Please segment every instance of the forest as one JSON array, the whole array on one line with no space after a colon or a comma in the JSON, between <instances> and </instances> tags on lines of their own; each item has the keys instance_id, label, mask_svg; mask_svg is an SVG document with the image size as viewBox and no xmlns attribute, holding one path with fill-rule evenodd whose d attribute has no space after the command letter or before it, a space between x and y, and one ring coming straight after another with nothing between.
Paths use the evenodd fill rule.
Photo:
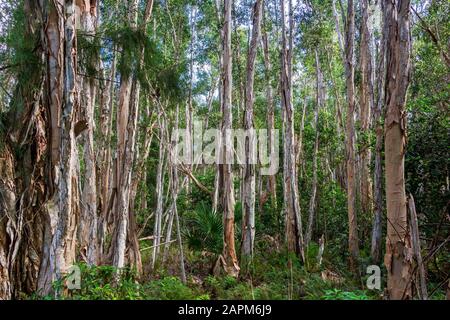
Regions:
<instances>
[{"instance_id":1,"label":"forest","mask_svg":"<svg viewBox=\"0 0 450 320\"><path fill-rule=\"evenodd\" d=\"M441 0L0 0L0 300L450 300L450 135L449 116L450 86L450 1Z\"/></svg>"}]
</instances>

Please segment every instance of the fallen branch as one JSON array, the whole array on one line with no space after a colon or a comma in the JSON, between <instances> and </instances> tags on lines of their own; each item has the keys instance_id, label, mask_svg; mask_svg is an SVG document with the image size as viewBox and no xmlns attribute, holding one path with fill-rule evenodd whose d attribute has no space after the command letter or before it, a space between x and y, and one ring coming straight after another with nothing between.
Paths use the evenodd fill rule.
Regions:
<instances>
[{"instance_id":1,"label":"fallen branch","mask_svg":"<svg viewBox=\"0 0 450 320\"><path fill-rule=\"evenodd\" d=\"M147 250L157 247L171 243L177 241L176 239L174 240L173 240L163 243L161 243L157 245L155 245L148 247L140 249L141 252Z\"/></svg>"},{"instance_id":2,"label":"fallen branch","mask_svg":"<svg viewBox=\"0 0 450 320\"><path fill-rule=\"evenodd\" d=\"M212 197L213 195L213 193L196 178L193 174L182 165L178 166L177 165L178 170L179 170L188 176L195 184L198 188L207 193Z\"/></svg>"}]
</instances>

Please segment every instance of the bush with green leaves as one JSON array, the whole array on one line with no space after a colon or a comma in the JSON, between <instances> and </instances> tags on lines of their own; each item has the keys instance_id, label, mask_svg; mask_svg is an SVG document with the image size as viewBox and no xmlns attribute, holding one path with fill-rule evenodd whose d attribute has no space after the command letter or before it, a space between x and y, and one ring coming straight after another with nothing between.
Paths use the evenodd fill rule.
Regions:
<instances>
[{"instance_id":1,"label":"bush with green leaves","mask_svg":"<svg viewBox=\"0 0 450 320\"><path fill-rule=\"evenodd\" d=\"M350 292L339 290L341 289L334 289L330 290L326 290L324 295L320 298L323 300L369 300L369 298L364 291L358 291Z\"/></svg>"}]
</instances>

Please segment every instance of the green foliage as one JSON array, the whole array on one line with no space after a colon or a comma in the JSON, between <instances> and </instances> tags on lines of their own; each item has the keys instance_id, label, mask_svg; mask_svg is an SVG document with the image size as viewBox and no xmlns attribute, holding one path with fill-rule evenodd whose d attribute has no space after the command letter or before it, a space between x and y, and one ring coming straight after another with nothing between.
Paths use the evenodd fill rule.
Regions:
<instances>
[{"instance_id":1,"label":"green foliage","mask_svg":"<svg viewBox=\"0 0 450 320\"><path fill-rule=\"evenodd\" d=\"M143 289L146 299L165 300L192 300L197 298L194 293L192 289L183 284L178 278L174 277L167 277L162 279L150 282L143 287ZM208 297L205 295L200 295L198 298L202 301Z\"/></svg>"},{"instance_id":2,"label":"green foliage","mask_svg":"<svg viewBox=\"0 0 450 320\"><path fill-rule=\"evenodd\" d=\"M320 299L327 300L370 300L367 296L364 291L359 291L351 292L343 291L338 289L335 289L331 290L326 290L324 295Z\"/></svg>"},{"instance_id":3,"label":"green foliage","mask_svg":"<svg viewBox=\"0 0 450 320\"><path fill-rule=\"evenodd\" d=\"M213 211L211 207L202 202L198 204L195 210L185 215L187 231L184 233L190 247L199 250L206 250L217 254L221 254L223 243L222 237L223 229L222 214Z\"/></svg>"}]
</instances>

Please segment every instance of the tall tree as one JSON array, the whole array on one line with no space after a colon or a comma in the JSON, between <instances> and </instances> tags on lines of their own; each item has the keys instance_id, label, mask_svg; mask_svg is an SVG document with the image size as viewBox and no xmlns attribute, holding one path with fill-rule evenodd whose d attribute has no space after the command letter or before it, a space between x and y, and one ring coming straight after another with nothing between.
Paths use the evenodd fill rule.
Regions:
<instances>
[{"instance_id":1,"label":"tall tree","mask_svg":"<svg viewBox=\"0 0 450 320\"><path fill-rule=\"evenodd\" d=\"M355 272L358 267L359 250L357 222L356 217L356 193L355 170L355 152L354 148L355 140L354 117L355 109L355 98L354 94L355 89L354 78L354 49L355 27L355 6L353 0L348 1L346 22L345 43L345 66L346 82L347 104L348 106L346 124L346 154L347 176L347 203L349 227L349 233L348 237L349 241L350 266Z\"/></svg>"},{"instance_id":2,"label":"tall tree","mask_svg":"<svg viewBox=\"0 0 450 320\"><path fill-rule=\"evenodd\" d=\"M222 70L221 93L221 109L222 117L221 130L222 140L220 146L221 150L220 154L219 175L219 184L221 192L221 207L223 211L223 265L226 273L232 276L238 276L240 269L238 263L235 246L234 217L234 210L235 202L234 197L233 174L231 161L233 153L231 134L232 122L232 62L231 39L232 21L231 17L232 5L232 0L224 0L223 8L224 12L222 36Z\"/></svg>"},{"instance_id":3,"label":"tall tree","mask_svg":"<svg viewBox=\"0 0 450 320\"><path fill-rule=\"evenodd\" d=\"M292 103L292 44L293 40L292 35L292 27L293 23L292 10L292 4L289 5L289 23L290 27L289 46L287 37L285 10L285 0L280 0L281 14L282 35L280 88L283 119L283 131L284 135L283 154L283 188L285 207L286 236L288 251L295 253L304 261L304 255L302 225L298 192L297 175L295 156L294 125L294 109Z\"/></svg>"},{"instance_id":4,"label":"tall tree","mask_svg":"<svg viewBox=\"0 0 450 320\"><path fill-rule=\"evenodd\" d=\"M260 34L261 15L262 11L263 0L258 0L254 3L252 15L253 17L252 30L252 34L247 59L247 69L245 95L244 128L247 132L245 143L244 189L244 196L243 200L244 214L242 240L242 252L244 256L253 256L255 229L255 169L256 147L256 136L254 128L254 113L253 109L254 99L254 86L255 62L258 46Z\"/></svg>"},{"instance_id":5,"label":"tall tree","mask_svg":"<svg viewBox=\"0 0 450 320\"><path fill-rule=\"evenodd\" d=\"M140 84L137 77L137 73L143 65L145 50L143 45L139 50L137 58L137 69L133 75L125 73L121 75L121 84L119 96L119 103L117 111L117 131L118 137L117 154L117 175L116 180L118 183L117 188L116 217L117 218L112 248L112 260L115 267L122 268L125 264L126 241L129 236L129 232L136 232L130 228L130 213L131 179L133 170L134 156L137 126L139 110ZM134 32L145 32L146 27L152 12L153 4L153 0L148 0L146 4L143 20L139 26L140 31L137 24L138 16L138 0L129 0L129 26ZM139 248L133 246L135 261L139 265L140 257Z\"/></svg>"},{"instance_id":6,"label":"tall tree","mask_svg":"<svg viewBox=\"0 0 450 320\"><path fill-rule=\"evenodd\" d=\"M305 237L305 246L309 246L308 245L311 239L314 219L315 218L316 204L318 176L318 166L317 162L319 146L319 126L318 121L319 115L319 111L323 106L324 100L325 98L324 93L323 74L321 69L318 51L319 50L315 49L316 73L316 101L314 109L314 120L315 136L313 156L313 176L311 192L311 196L309 204L309 216L306 234Z\"/></svg>"},{"instance_id":7,"label":"tall tree","mask_svg":"<svg viewBox=\"0 0 450 320\"><path fill-rule=\"evenodd\" d=\"M29 294L36 291L38 275L43 255L43 249L48 251L50 238L44 239L43 232L47 226L48 216L44 206L51 193L51 180L48 184L51 168L49 159L51 122L48 115L50 92L47 85L48 75L44 68L30 68L30 62L45 66L48 61L48 51L45 46L45 36L44 29L49 11L44 11L40 2L25 0L22 8L17 8L25 13L25 17L23 32L24 39L34 39L35 50L23 57L22 65L17 72L17 81L11 101L11 108L5 115L9 125L6 136L1 135L0 183L0 299L6 299L17 298L21 292ZM36 214L36 208L42 208L41 214ZM20 150L19 154L13 150Z\"/></svg>"},{"instance_id":8,"label":"tall tree","mask_svg":"<svg viewBox=\"0 0 450 320\"><path fill-rule=\"evenodd\" d=\"M373 110L373 119L376 138L374 164L374 180L373 191L374 197L373 201L374 207L374 215L372 229L371 252L371 257L373 262L378 263L381 261L382 249L382 230L383 200L383 172L382 167L383 135L382 113L384 101L386 62L386 38L387 34L386 29L387 25L385 16L386 10L384 9L385 3L381 0L382 26L382 32L379 52L377 76L377 100Z\"/></svg>"},{"instance_id":9,"label":"tall tree","mask_svg":"<svg viewBox=\"0 0 450 320\"><path fill-rule=\"evenodd\" d=\"M360 52L361 77L360 94L361 132L360 155L361 169L360 189L361 191L361 207L363 213L370 216L373 208L372 195L372 182L370 172L371 149L369 139L369 132L371 124L371 113L374 103L374 84L373 61L373 46L371 4L369 0L362 0L362 18L361 29Z\"/></svg>"},{"instance_id":10,"label":"tall tree","mask_svg":"<svg viewBox=\"0 0 450 320\"><path fill-rule=\"evenodd\" d=\"M273 94L272 80L271 76L272 72L272 67L270 58L269 43L269 38L267 30L268 26L267 25L265 15L267 10L264 10L262 17L263 24L262 31L262 42L264 59L265 73L264 71L266 86L267 114L267 120L268 130L275 130L275 112ZM276 209L276 175L269 175L267 182L267 192L270 194L272 205ZM274 136L270 133L268 144L269 152L272 154L275 145Z\"/></svg>"},{"instance_id":11,"label":"tall tree","mask_svg":"<svg viewBox=\"0 0 450 320\"><path fill-rule=\"evenodd\" d=\"M49 69L48 74L50 103L49 104L49 111L52 121L51 161L53 170L53 194L46 204L48 217L45 236L42 262L39 272L38 289L43 295L53 292L53 282L61 279L75 261L76 232L79 215L79 209L78 180L76 166L75 115L77 104L76 61L77 57L76 36L76 14L74 1L59 1L49 3L49 13L46 27L47 41L46 47L48 51L47 56Z\"/></svg>"},{"instance_id":12,"label":"tall tree","mask_svg":"<svg viewBox=\"0 0 450 320\"><path fill-rule=\"evenodd\" d=\"M97 221L97 199L96 176L96 166L97 164L94 149L94 135L95 123L94 115L95 101L97 89L97 82L95 78L87 74L80 76L80 88L82 91L80 102L82 109L82 113L86 122L87 128L83 133L84 151L85 177L81 198L80 237L80 247L86 257L86 262L90 265L96 265L98 261ZM88 42L91 43L95 34L97 22L96 15L96 1L82 1L80 9L80 16L81 28ZM86 69L91 68L95 71L98 67L98 57L93 57L86 62L90 65Z\"/></svg>"},{"instance_id":13,"label":"tall tree","mask_svg":"<svg viewBox=\"0 0 450 320\"><path fill-rule=\"evenodd\" d=\"M411 242L408 225L407 204L405 185L404 163L406 142L406 118L405 109L407 92L410 80L411 62L410 58L411 50L410 14L410 0L396 0L385 3L386 30L386 64L387 70L386 74L385 95L386 116L385 123L385 167L387 215L387 229L385 263L388 277L387 288L390 299L408 299L412 297L411 281L412 264L409 252L411 248Z\"/></svg>"}]
</instances>

